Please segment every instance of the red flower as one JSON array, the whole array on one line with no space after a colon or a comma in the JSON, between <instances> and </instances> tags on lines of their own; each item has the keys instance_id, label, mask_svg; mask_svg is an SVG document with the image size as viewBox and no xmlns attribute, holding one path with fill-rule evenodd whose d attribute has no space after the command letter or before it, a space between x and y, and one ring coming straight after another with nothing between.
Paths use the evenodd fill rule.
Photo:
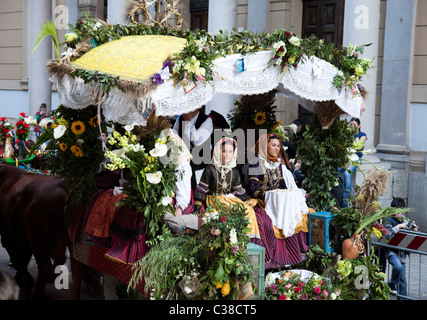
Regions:
<instances>
[{"instance_id":1,"label":"red flower","mask_svg":"<svg viewBox=\"0 0 427 320\"><path fill-rule=\"evenodd\" d=\"M23 117L27 117L26 113L23 112L19 114L22 116Z\"/></svg>"},{"instance_id":2,"label":"red flower","mask_svg":"<svg viewBox=\"0 0 427 320\"><path fill-rule=\"evenodd\" d=\"M286 300L286 297L283 293L279 298L279 300Z\"/></svg>"},{"instance_id":3,"label":"red flower","mask_svg":"<svg viewBox=\"0 0 427 320\"><path fill-rule=\"evenodd\" d=\"M226 220L226 217L221 217L220 221L223 222L227 221Z\"/></svg>"},{"instance_id":4,"label":"red flower","mask_svg":"<svg viewBox=\"0 0 427 320\"><path fill-rule=\"evenodd\" d=\"M16 143L20 144L18 143L20 143L20 140L18 139L16 139Z\"/></svg>"},{"instance_id":5,"label":"red flower","mask_svg":"<svg viewBox=\"0 0 427 320\"><path fill-rule=\"evenodd\" d=\"M303 288L297 287L292 288L294 289L294 293L299 293L302 289Z\"/></svg>"},{"instance_id":6,"label":"red flower","mask_svg":"<svg viewBox=\"0 0 427 320\"><path fill-rule=\"evenodd\" d=\"M316 294L320 294L321 290L320 288L316 286L314 289L314 291Z\"/></svg>"}]
</instances>

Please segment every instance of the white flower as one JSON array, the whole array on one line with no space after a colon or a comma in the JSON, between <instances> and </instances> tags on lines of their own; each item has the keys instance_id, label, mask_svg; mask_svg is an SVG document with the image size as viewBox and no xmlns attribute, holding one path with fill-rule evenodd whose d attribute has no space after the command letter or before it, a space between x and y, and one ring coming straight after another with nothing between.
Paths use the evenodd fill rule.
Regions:
<instances>
[{"instance_id":1,"label":"white flower","mask_svg":"<svg viewBox=\"0 0 427 320\"><path fill-rule=\"evenodd\" d=\"M155 173L147 173L146 175L147 181L153 184L158 184L161 180L162 176L162 173L163 172L159 171Z\"/></svg>"},{"instance_id":2,"label":"white flower","mask_svg":"<svg viewBox=\"0 0 427 320\"><path fill-rule=\"evenodd\" d=\"M173 200L170 196L167 196L162 199L162 203L164 206L168 206L171 202L172 204L172 200Z\"/></svg>"},{"instance_id":3,"label":"white flower","mask_svg":"<svg viewBox=\"0 0 427 320\"><path fill-rule=\"evenodd\" d=\"M32 124L37 124L37 121L31 116L27 116L29 117L24 118L25 123L29 125Z\"/></svg>"},{"instance_id":4,"label":"white flower","mask_svg":"<svg viewBox=\"0 0 427 320\"><path fill-rule=\"evenodd\" d=\"M356 150L352 148L347 148L348 156L348 157L351 162L355 162L359 160L359 158L357 154L356 155Z\"/></svg>"},{"instance_id":5,"label":"white flower","mask_svg":"<svg viewBox=\"0 0 427 320\"><path fill-rule=\"evenodd\" d=\"M111 151L111 153L119 157L124 157L125 153L125 149L123 148L119 149L116 149Z\"/></svg>"},{"instance_id":6,"label":"white flower","mask_svg":"<svg viewBox=\"0 0 427 320\"><path fill-rule=\"evenodd\" d=\"M294 36L292 36L289 40L290 43L295 46L300 46L300 39L298 37Z\"/></svg>"},{"instance_id":7,"label":"white flower","mask_svg":"<svg viewBox=\"0 0 427 320\"><path fill-rule=\"evenodd\" d=\"M238 243L236 231L233 227L233 229L231 229L230 234L230 245L233 246L237 245Z\"/></svg>"},{"instance_id":8,"label":"white flower","mask_svg":"<svg viewBox=\"0 0 427 320\"><path fill-rule=\"evenodd\" d=\"M45 128L50 124L48 123L53 123L53 120L50 118L43 118L39 123L40 126L44 128Z\"/></svg>"},{"instance_id":9,"label":"white flower","mask_svg":"<svg viewBox=\"0 0 427 320\"><path fill-rule=\"evenodd\" d=\"M54 138L57 139L61 138L64 134L66 131L66 127L63 125L58 125L54 130Z\"/></svg>"},{"instance_id":10,"label":"white flower","mask_svg":"<svg viewBox=\"0 0 427 320\"><path fill-rule=\"evenodd\" d=\"M137 144L131 144L126 147L126 151L129 150L131 150L135 152L140 152L141 150L141 152L145 151L145 147L143 145Z\"/></svg>"},{"instance_id":11,"label":"white flower","mask_svg":"<svg viewBox=\"0 0 427 320\"><path fill-rule=\"evenodd\" d=\"M157 143L155 144L155 148L150 151L150 155L154 157L162 157L166 155L167 151L167 146L165 144Z\"/></svg>"},{"instance_id":12,"label":"white flower","mask_svg":"<svg viewBox=\"0 0 427 320\"><path fill-rule=\"evenodd\" d=\"M135 125L137 124L135 123L131 123L133 124L126 125L125 124L124 129L129 132L133 130Z\"/></svg>"}]
</instances>

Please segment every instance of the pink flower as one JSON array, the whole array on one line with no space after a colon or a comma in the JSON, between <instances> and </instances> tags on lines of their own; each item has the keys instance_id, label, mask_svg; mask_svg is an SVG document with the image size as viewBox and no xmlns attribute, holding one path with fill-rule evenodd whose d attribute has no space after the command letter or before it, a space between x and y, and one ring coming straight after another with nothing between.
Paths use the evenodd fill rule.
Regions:
<instances>
[{"instance_id":1,"label":"pink flower","mask_svg":"<svg viewBox=\"0 0 427 320\"><path fill-rule=\"evenodd\" d=\"M286 300L286 298L285 294L282 294L279 298L279 300Z\"/></svg>"},{"instance_id":2,"label":"pink flower","mask_svg":"<svg viewBox=\"0 0 427 320\"><path fill-rule=\"evenodd\" d=\"M289 282L285 287L288 289L292 286L291 285Z\"/></svg>"},{"instance_id":3,"label":"pink flower","mask_svg":"<svg viewBox=\"0 0 427 320\"><path fill-rule=\"evenodd\" d=\"M316 294L320 294L321 290L320 288L316 286L314 289L314 291Z\"/></svg>"},{"instance_id":4,"label":"pink flower","mask_svg":"<svg viewBox=\"0 0 427 320\"><path fill-rule=\"evenodd\" d=\"M322 294L324 297L328 297L328 293L329 294L325 289L324 291L323 289Z\"/></svg>"}]
</instances>

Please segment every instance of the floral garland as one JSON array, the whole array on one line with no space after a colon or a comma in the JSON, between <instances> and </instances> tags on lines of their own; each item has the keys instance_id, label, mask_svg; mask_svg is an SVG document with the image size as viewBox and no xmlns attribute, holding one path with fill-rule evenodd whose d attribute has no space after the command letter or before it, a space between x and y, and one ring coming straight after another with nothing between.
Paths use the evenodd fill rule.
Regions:
<instances>
[{"instance_id":1,"label":"floral garland","mask_svg":"<svg viewBox=\"0 0 427 320\"><path fill-rule=\"evenodd\" d=\"M334 86L339 90L346 88L351 88L351 90L356 92L361 90L358 90L357 86L360 85L361 79L369 70L373 68L373 60L359 57L364 52L364 48L371 44L359 46L353 45L346 46L341 50L339 58L338 73L334 78L333 81Z\"/></svg>"},{"instance_id":2,"label":"floral garland","mask_svg":"<svg viewBox=\"0 0 427 320\"><path fill-rule=\"evenodd\" d=\"M272 38L277 38L276 42L273 43L274 57L269 61L269 66L273 65L277 65L281 67L282 72L286 71L288 67L298 68L297 67L303 56L303 50L301 46L301 39L294 34L289 31L277 30L273 32Z\"/></svg>"},{"instance_id":3,"label":"floral garland","mask_svg":"<svg viewBox=\"0 0 427 320\"><path fill-rule=\"evenodd\" d=\"M360 84L361 79L372 66L372 60L358 57L367 45L345 47L340 50L334 48L313 36L301 39L289 30L281 29L276 30L271 33L254 33L249 31L235 32L221 31L213 37L204 31L175 29L168 26L139 24L119 25L110 25L94 19L85 13L83 18L77 22L75 26L71 26L71 32L65 35L65 45L74 50L85 40L89 39L90 47L93 48L109 41L119 39L123 36L134 35L166 35L184 38L188 41L186 47L179 53L175 54L169 66L171 77L175 84L181 83L184 87L193 86L198 81L202 83L212 81L214 77L222 77L212 72L213 62L216 58L230 54L240 53L244 55L256 52L260 50L274 50L274 57L269 61L268 66L280 66L282 72L291 67L295 69L302 60L314 54L331 63L337 63L338 74L333 79L334 86L339 90L349 88L356 94L361 94L356 86ZM107 81L106 90L117 85L117 78L110 75L98 75L96 78L101 78L103 85ZM164 82L163 72L165 65L161 70L152 76L153 82L158 85ZM89 82L95 79L91 73L75 71L73 76L78 76Z\"/></svg>"},{"instance_id":4,"label":"floral garland","mask_svg":"<svg viewBox=\"0 0 427 320\"><path fill-rule=\"evenodd\" d=\"M106 151L105 156L110 160L105 166L106 169L112 171L119 169L129 169L133 177L124 186L123 192L127 195L121 201L121 205L125 206L134 207L138 212L142 212L146 218L147 232L150 239L154 239L163 233L163 227L161 223L163 219L163 215L168 211L174 211L172 204L174 195L176 176L175 172L176 166L172 163L163 163L163 157L167 157L170 153L171 149L168 150L167 144L170 138L167 140L156 138L154 148L147 152L144 146L139 144L136 136L131 133L132 126L125 126L126 132L124 136L115 130L109 140L110 145L118 148L111 151Z\"/></svg>"},{"instance_id":5,"label":"floral garland","mask_svg":"<svg viewBox=\"0 0 427 320\"><path fill-rule=\"evenodd\" d=\"M14 128L11 124L7 119L6 117L2 117L1 119L0 117L0 141L4 141L7 139L12 137L13 133L13 131L12 131Z\"/></svg>"}]
</instances>

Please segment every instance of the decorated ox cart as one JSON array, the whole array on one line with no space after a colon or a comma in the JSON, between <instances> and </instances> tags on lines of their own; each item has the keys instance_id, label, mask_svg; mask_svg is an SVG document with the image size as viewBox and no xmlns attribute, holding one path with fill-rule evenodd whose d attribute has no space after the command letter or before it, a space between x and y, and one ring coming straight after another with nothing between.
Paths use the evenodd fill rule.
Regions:
<instances>
[{"instance_id":1,"label":"decorated ox cart","mask_svg":"<svg viewBox=\"0 0 427 320\"><path fill-rule=\"evenodd\" d=\"M126 26L108 24L85 15L66 36L67 51L48 63L52 81L58 92L60 105L55 112L54 126L46 129L35 146L51 138L50 153L47 162L64 177L69 191L65 213L65 219L73 245L74 257L81 262L115 278L144 293L147 278L141 275L141 270L146 270L138 264L148 252L160 247L166 234L163 217L168 212L173 212L172 201L175 178L171 178L176 167L167 165L153 169L151 161L157 161L162 143L170 142L170 137L163 140L156 126L161 119L167 119L202 108L219 93L253 97L273 92L296 100L305 108L315 113L326 131L341 114L359 118L363 105L361 78L371 67L371 61L360 57L364 46L351 46L338 51L315 37L301 39L288 30L277 30L270 34L254 34L250 32L220 32L215 36L202 31L192 31L173 28L162 22L155 22L151 25L137 23L133 17L137 9L149 12L136 0L137 6L130 13L133 23ZM220 297L243 298L242 290L231 276L237 269L248 278L252 278L246 267L247 255L246 241L237 236L244 246L238 248L241 258L229 259L214 270L202 270L206 277L212 276L208 286L229 290ZM191 298L192 286L201 286L192 276L179 284L186 297ZM86 233L89 219L96 227L91 234ZM162 188L150 189L157 177L162 184ZM267 129L283 132L281 124L275 121L275 127ZM100 137L113 131L108 143ZM120 179L133 181L118 188ZM119 175L123 168L129 168L128 176ZM191 265L186 265L186 275L191 274ZM211 280L223 276L227 281ZM177 285L176 280L163 285ZM229 209L223 208L224 215L229 214ZM40 42L48 32L40 35ZM150 286L157 281L150 278ZM156 299L163 296L156 292ZM95 216L102 221L93 221ZM262 278L264 270L259 270ZM345 146L344 155L348 153Z\"/></svg>"}]
</instances>

